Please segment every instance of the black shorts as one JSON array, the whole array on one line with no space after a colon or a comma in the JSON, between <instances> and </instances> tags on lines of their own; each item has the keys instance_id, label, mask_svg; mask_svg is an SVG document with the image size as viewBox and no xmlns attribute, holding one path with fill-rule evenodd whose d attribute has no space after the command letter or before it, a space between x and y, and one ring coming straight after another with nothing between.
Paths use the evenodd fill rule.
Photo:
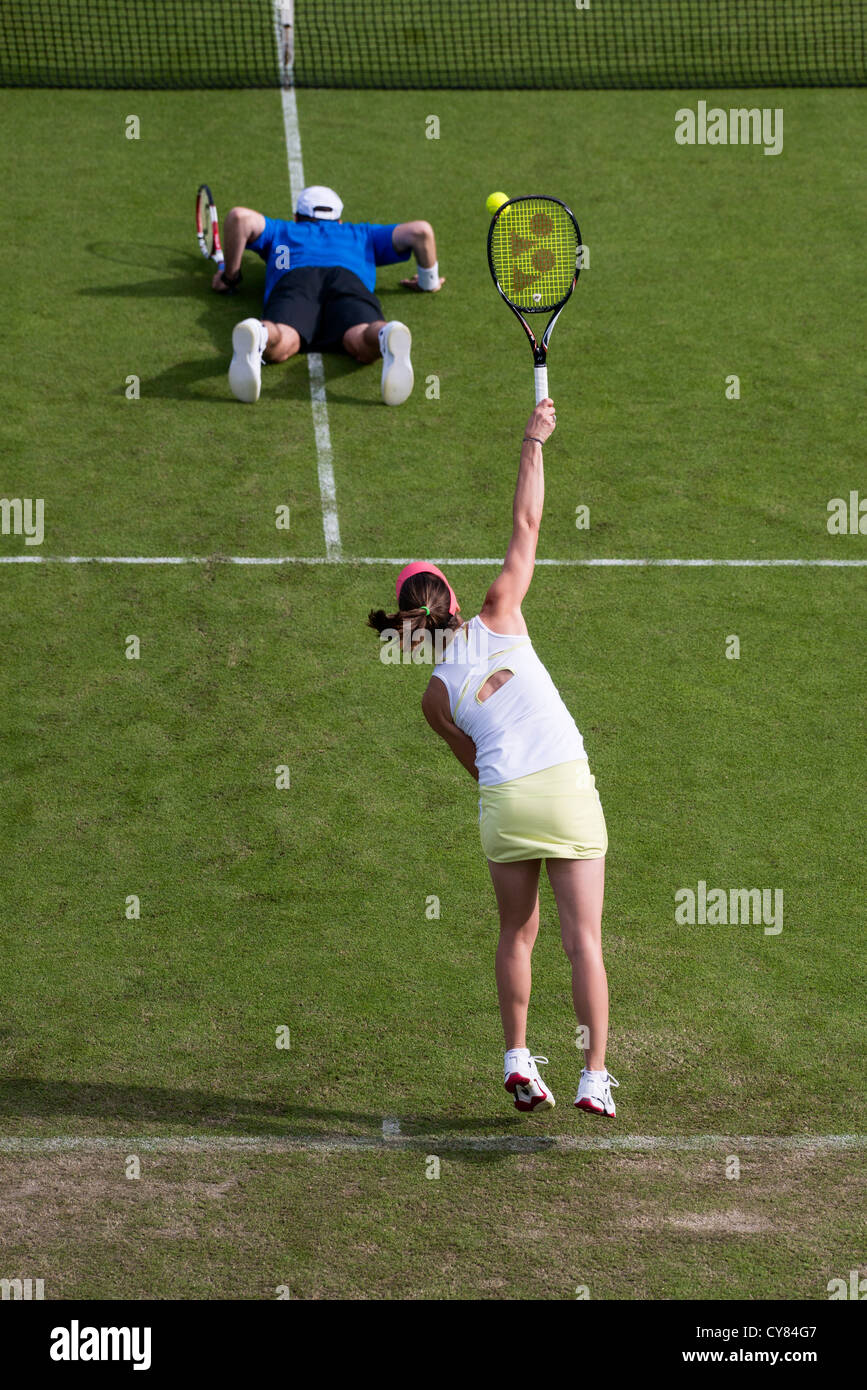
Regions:
<instances>
[{"instance_id":1,"label":"black shorts","mask_svg":"<svg viewBox=\"0 0 867 1390\"><path fill-rule=\"evenodd\" d=\"M290 326L299 333L303 351L337 351L341 349L343 335L351 326L385 319L378 299L352 271L342 267L300 267L286 272L274 287L264 306L263 318Z\"/></svg>"}]
</instances>

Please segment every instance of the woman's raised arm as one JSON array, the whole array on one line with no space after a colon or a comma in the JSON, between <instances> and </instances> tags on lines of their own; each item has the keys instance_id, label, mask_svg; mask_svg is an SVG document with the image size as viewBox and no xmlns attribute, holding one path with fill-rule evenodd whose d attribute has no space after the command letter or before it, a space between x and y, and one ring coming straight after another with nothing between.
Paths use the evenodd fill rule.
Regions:
<instances>
[{"instance_id":1,"label":"woman's raised arm","mask_svg":"<svg viewBox=\"0 0 867 1390\"><path fill-rule=\"evenodd\" d=\"M520 463L513 505L513 528L502 571L489 589L480 616L487 626L498 632L527 633L521 611L521 605L532 579L544 500L544 476L542 446L556 426L555 406L549 397L537 405L529 419L521 446Z\"/></svg>"}]
</instances>

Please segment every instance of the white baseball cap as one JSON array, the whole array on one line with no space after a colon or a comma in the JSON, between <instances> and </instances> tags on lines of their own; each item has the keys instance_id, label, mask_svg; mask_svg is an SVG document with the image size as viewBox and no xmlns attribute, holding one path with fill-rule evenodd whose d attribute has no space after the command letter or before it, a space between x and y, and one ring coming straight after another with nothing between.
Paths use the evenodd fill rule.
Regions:
<instances>
[{"instance_id":1,"label":"white baseball cap","mask_svg":"<svg viewBox=\"0 0 867 1390\"><path fill-rule=\"evenodd\" d=\"M339 220L343 210L343 202L334 190L325 186L314 185L304 188L298 196L295 213L319 220Z\"/></svg>"}]
</instances>

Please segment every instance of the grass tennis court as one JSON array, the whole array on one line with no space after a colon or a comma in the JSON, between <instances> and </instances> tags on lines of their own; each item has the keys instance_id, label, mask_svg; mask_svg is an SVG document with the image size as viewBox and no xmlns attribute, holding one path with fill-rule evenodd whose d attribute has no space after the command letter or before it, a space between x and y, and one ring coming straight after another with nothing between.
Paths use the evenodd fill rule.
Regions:
<instances>
[{"instance_id":1,"label":"grass tennis court","mask_svg":"<svg viewBox=\"0 0 867 1390\"><path fill-rule=\"evenodd\" d=\"M501 1040L492 973L497 914L477 836L475 788L426 727L417 705L429 672L381 665L366 613L392 600L397 557L493 560L506 546L520 432L532 403L527 349L489 280L484 196L550 190L574 206L591 258L551 345L550 381L560 423L547 454L541 559L867 559L865 536L827 534L827 502L866 487L861 447L864 189L854 154L867 106L863 90L546 93L543 141L520 93L304 91L297 98L306 177L340 189L350 219L432 221L447 287L435 297L404 295L397 265L377 281L384 307L413 329L416 392L398 411L381 407L376 370L325 359L342 562L242 568L221 557L325 557L308 369L303 359L265 370L259 404L240 407L225 382L233 322L259 310L262 273L250 258L238 299L214 297L192 230L193 191L207 178L222 212L237 202L289 215L286 147L278 92L0 92L11 324L0 387L1 496L45 498L45 544L0 535L0 556L202 557L194 566L0 564L3 854L0 1139L378 1137L393 1118L404 1135L459 1140L600 1134L570 1103L580 1068L551 892L544 886L529 1043L547 1056L558 1108L545 1120L517 1116L501 1089ZM864 1189L862 1152L810 1150L809 1137L863 1132L858 971L863 962L864 568L539 567L525 609L531 635L586 739L610 831L604 938L612 994L611 1069L618 1078L618 1135L804 1137L804 1150L744 1152L740 1181L725 1178L727 1147L691 1152L476 1153L444 1147L439 1180L425 1178L426 1151L143 1154L140 1182L124 1179L125 1149L0 1155L7 1218L0 1232L0 1275L45 1275L47 1297L272 1297L282 1283L297 1297L571 1298L585 1284L595 1299L825 1298L827 1281L860 1264L853 1212ZM718 106L784 107L785 149L678 147L673 113L707 94ZM674 894L697 883L783 890L784 927L677 925ZM452 571L464 613L476 613L497 566L476 563ZM140 116L141 139L124 138L127 115ZM289 532L274 527L278 505L291 507ZM141 920L124 916L129 894L141 897ZM725 399L728 375L740 376L741 399ZM275 789L276 766L289 766L291 788ZM124 657L129 634L141 638L140 660Z\"/></svg>"}]
</instances>

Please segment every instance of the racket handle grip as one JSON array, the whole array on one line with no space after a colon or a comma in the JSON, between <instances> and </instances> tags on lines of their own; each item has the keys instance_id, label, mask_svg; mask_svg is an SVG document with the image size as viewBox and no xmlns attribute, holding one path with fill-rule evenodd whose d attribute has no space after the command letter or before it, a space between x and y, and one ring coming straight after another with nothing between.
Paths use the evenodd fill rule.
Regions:
<instances>
[{"instance_id":1,"label":"racket handle grip","mask_svg":"<svg viewBox=\"0 0 867 1390\"><path fill-rule=\"evenodd\" d=\"M548 398L548 379L547 366L543 365L534 367L535 391L535 400L537 405L544 399Z\"/></svg>"}]
</instances>

